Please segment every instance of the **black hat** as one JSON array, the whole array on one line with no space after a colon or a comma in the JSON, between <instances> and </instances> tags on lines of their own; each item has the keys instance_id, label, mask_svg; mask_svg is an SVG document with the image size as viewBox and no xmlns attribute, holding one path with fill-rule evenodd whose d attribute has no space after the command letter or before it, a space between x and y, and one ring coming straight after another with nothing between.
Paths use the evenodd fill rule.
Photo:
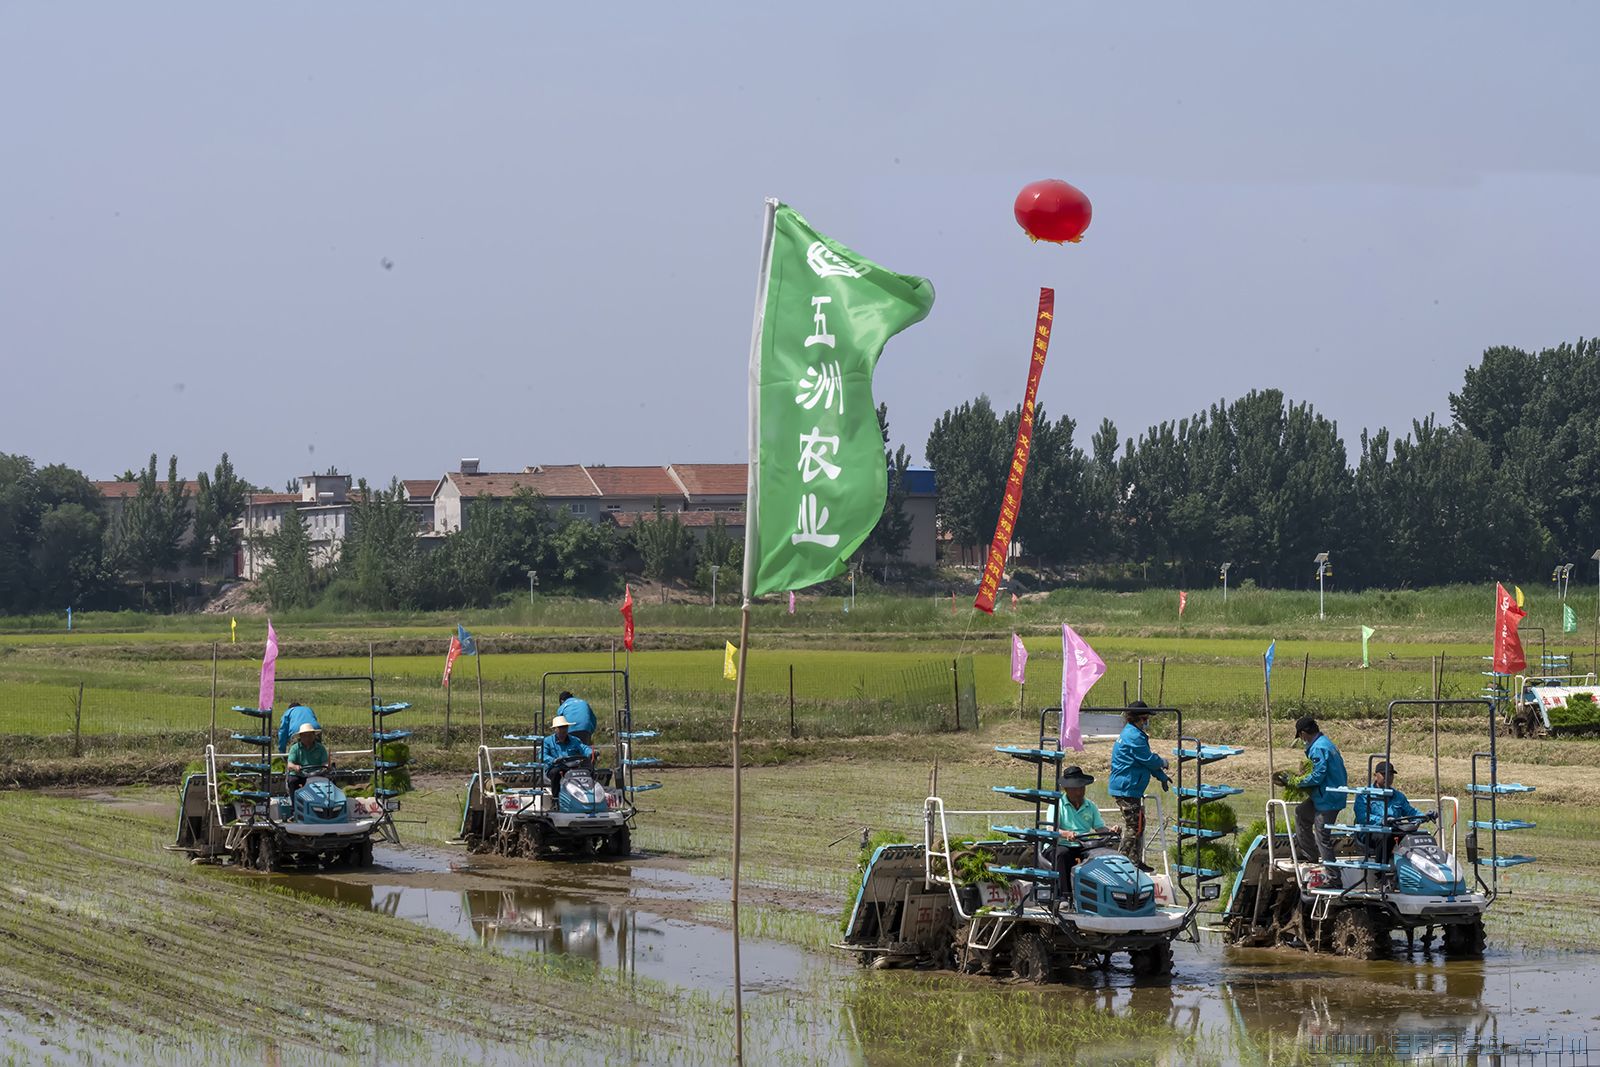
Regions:
<instances>
[{"instance_id":1,"label":"black hat","mask_svg":"<svg viewBox=\"0 0 1600 1067\"><path fill-rule=\"evenodd\" d=\"M1060 788L1086 787L1095 781L1094 777L1083 772L1079 765L1072 765L1063 769L1060 780Z\"/></svg>"},{"instance_id":2,"label":"black hat","mask_svg":"<svg viewBox=\"0 0 1600 1067\"><path fill-rule=\"evenodd\" d=\"M1125 708L1124 714L1126 719L1131 719L1142 716L1148 716L1151 714L1150 707L1147 703L1141 700L1135 700Z\"/></svg>"},{"instance_id":3,"label":"black hat","mask_svg":"<svg viewBox=\"0 0 1600 1067\"><path fill-rule=\"evenodd\" d=\"M573 697L573 694L569 691L562 690L558 697L558 702L564 702Z\"/></svg>"},{"instance_id":4,"label":"black hat","mask_svg":"<svg viewBox=\"0 0 1600 1067\"><path fill-rule=\"evenodd\" d=\"M1296 720L1295 727L1296 736L1305 733L1317 734L1321 732L1317 722L1312 716L1302 716Z\"/></svg>"},{"instance_id":5,"label":"black hat","mask_svg":"<svg viewBox=\"0 0 1600 1067\"><path fill-rule=\"evenodd\" d=\"M1392 764L1386 761L1379 761L1373 768L1375 774L1394 775L1394 770Z\"/></svg>"}]
</instances>

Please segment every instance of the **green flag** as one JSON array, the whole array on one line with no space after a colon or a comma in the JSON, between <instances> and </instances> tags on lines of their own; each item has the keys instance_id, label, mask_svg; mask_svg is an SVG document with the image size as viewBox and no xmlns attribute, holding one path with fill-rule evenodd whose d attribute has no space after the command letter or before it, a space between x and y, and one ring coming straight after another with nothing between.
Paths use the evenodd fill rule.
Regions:
<instances>
[{"instance_id":1,"label":"green flag","mask_svg":"<svg viewBox=\"0 0 1600 1067\"><path fill-rule=\"evenodd\" d=\"M1569 633L1576 632L1578 628L1575 614L1569 605L1563 603L1562 607L1563 613L1563 632Z\"/></svg>"},{"instance_id":2,"label":"green flag","mask_svg":"<svg viewBox=\"0 0 1600 1067\"><path fill-rule=\"evenodd\" d=\"M746 524L744 596L805 587L838 575L880 519L887 496L885 449L872 393L872 374L887 339L927 316L935 296L927 279L892 273L812 229L804 218L787 206L769 200L767 240L751 367L750 488Z\"/></svg>"},{"instance_id":3,"label":"green flag","mask_svg":"<svg viewBox=\"0 0 1600 1067\"><path fill-rule=\"evenodd\" d=\"M1363 625L1361 628L1362 650L1362 667L1366 668L1370 666L1368 644L1370 639L1376 632L1373 628Z\"/></svg>"}]
</instances>

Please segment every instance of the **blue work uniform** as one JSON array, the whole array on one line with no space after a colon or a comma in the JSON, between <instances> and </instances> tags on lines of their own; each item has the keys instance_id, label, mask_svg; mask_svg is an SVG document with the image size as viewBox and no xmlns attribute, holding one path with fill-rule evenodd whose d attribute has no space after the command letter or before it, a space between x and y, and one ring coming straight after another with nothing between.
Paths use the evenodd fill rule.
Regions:
<instances>
[{"instance_id":1,"label":"blue work uniform","mask_svg":"<svg viewBox=\"0 0 1600 1067\"><path fill-rule=\"evenodd\" d=\"M1171 781L1165 771L1167 761L1150 750L1148 735L1131 721L1125 725L1112 750L1108 793L1115 798L1142 798L1145 794L1152 776L1164 783Z\"/></svg>"},{"instance_id":2,"label":"blue work uniform","mask_svg":"<svg viewBox=\"0 0 1600 1067\"><path fill-rule=\"evenodd\" d=\"M1313 763L1313 769L1303 777L1293 781L1295 785L1309 790L1309 797L1317 811L1341 811L1346 804L1346 794L1334 790L1348 786L1347 772L1339 750L1325 734L1319 734L1306 749L1307 756Z\"/></svg>"},{"instance_id":3,"label":"blue work uniform","mask_svg":"<svg viewBox=\"0 0 1600 1067\"><path fill-rule=\"evenodd\" d=\"M560 759L576 756L590 757L592 753L591 748L573 736L570 731L565 742L559 741L554 733L544 736L542 748L542 760L547 768Z\"/></svg>"},{"instance_id":4,"label":"blue work uniform","mask_svg":"<svg viewBox=\"0 0 1600 1067\"><path fill-rule=\"evenodd\" d=\"M1377 826L1386 825L1385 820L1391 818L1419 818L1423 813L1412 805L1402 792L1391 787L1391 795L1387 797L1361 795L1356 798L1354 806L1354 818L1357 825L1368 825Z\"/></svg>"},{"instance_id":5,"label":"blue work uniform","mask_svg":"<svg viewBox=\"0 0 1600 1067\"><path fill-rule=\"evenodd\" d=\"M311 707L296 704L285 711L277 735L277 745L280 753L286 752L290 742L302 725L309 724L320 731L321 727Z\"/></svg>"},{"instance_id":6,"label":"blue work uniform","mask_svg":"<svg viewBox=\"0 0 1600 1067\"><path fill-rule=\"evenodd\" d=\"M596 717L588 702L576 697L570 697L559 705L557 714L564 717L571 723L570 730L572 734L586 740L591 738L597 724Z\"/></svg>"}]
</instances>

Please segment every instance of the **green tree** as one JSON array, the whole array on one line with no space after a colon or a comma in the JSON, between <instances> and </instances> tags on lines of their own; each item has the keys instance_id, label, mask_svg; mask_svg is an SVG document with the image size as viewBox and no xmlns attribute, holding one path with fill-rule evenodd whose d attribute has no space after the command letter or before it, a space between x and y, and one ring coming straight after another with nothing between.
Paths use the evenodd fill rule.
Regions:
<instances>
[{"instance_id":1,"label":"green tree","mask_svg":"<svg viewBox=\"0 0 1600 1067\"><path fill-rule=\"evenodd\" d=\"M719 568L717 585L720 599L720 592L739 589L742 576L743 542L729 535L726 520L720 515L714 515L711 527L707 529L706 537L699 549L695 575L695 587L709 592L712 586L711 565Z\"/></svg>"},{"instance_id":2,"label":"green tree","mask_svg":"<svg viewBox=\"0 0 1600 1067\"><path fill-rule=\"evenodd\" d=\"M0 607L7 611L27 610L36 600L30 554L37 538L41 509L34 464L30 457L0 453Z\"/></svg>"},{"instance_id":3,"label":"green tree","mask_svg":"<svg viewBox=\"0 0 1600 1067\"><path fill-rule=\"evenodd\" d=\"M862 557L884 565L903 556L910 543L913 522L905 507L909 494L906 474L910 464L909 454L903 445L891 452L887 404L880 404L876 411L884 443L887 472L887 487L885 505L882 515L860 550ZM712 561L722 566L723 560ZM711 545L708 536L707 549Z\"/></svg>"},{"instance_id":4,"label":"green tree","mask_svg":"<svg viewBox=\"0 0 1600 1067\"><path fill-rule=\"evenodd\" d=\"M228 455L225 451L212 473L198 472L196 479L195 508L193 537L189 548L192 561L216 564L232 555L237 543L237 534L234 528L244 512L249 485L237 477Z\"/></svg>"},{"instance_id":5,"label":"green tree","mask_svg":"<svg viewBox=\"0 0 1600 1067\"><path fill-rule=\"evenodd\" d=\"M1000 509L1008 460L1003 430L987 396L980 395L977 399L945 412L932 427L924 452L937 477L939 488L937 509L941 529L951 535L958 546L984 546L991 540Z\"/></svg>"},{"instance_id":6,"label":"green tree","mask_svg":"<svg viewBox=\"0 0 1600 1067\"><path fill-rule=\"evenodd\" d=\"M1052 422L1042 405L1036 407L1028 467L1024 476L1021 508L1013 534L1021 549L1044 561L1062 562L1088 558L1086 522L1089 506L1088 461L1083 452L1074 445L1075 422L1066 415ZM1014 439L1021 416L1020 405L1005 416L1001 429Z\"/></svg>"},{"instance_id":7,"label":"green tree","mask_svg":"<svg viewBox=\"0 0 1600 1067\"><path fill-rule=\"evenodd\" d=\"M259 587L267 603L275 610L309 607L316 601L322 578L314 561L312 543L304 518L297 509L289 508L277 528L267 533L251 535L252 551L266 561L259 578Z\"/></svg>"},{"instance_id":8,"label":"green tree","mask_svg":"<svg viewBox=\"0 0 1600 1067\"><path fill-rule=\"evenodd\" d=\"M539 571L541 575L549 574L558 584L577 590L595 590L603 585L607 574L618 553L618 536L616 527L608 522L592 522L561 513L556 517L554 530L548 540L550 548Z\"/></svg>"},{"instance_id":9,"label":"green tree","mask_svg":"<svg viewBox=\"0 0 1600 1067\"><path fill-rule=\"evenodd\" d=\"M683 525L677 514L665 512L661 501L657 500L652 515L639 520L633 528L633 542L642 560L644 576L657 580L687 576L693 573L695 548L693 536Z\"/></svg>"},{"instance_id":10,"label":"green tree","mask_svg":"<svg viewBox=\"0 0 1600 1067\"><path fill-rule=\"evenodd\" d=\"M104 592L110 581L103 568L104 524L99 514L78 503L65 503L45 511L40 519L39 535L30 555L35 577L34 602L36 606L83 606Z\"/></svg>"},{"instance_id":11,"label":"green tree","mask_svg":"<svg viewBox=\"0 0 1600 1067\"><path fill-rule=\"evenodd\" d=\"M355 601L365 609L385 611L419 607L419 594L422 583L416 514L407 506L404 485L395 478L387 490L371 488L363 478L351 498L349 528L340 551L337 572L340 579L348 583Z\"/></svg>"},{"instance_id":12,"label":"green tree","mask_svg":"<svg viewBox=\"0 0 1600 1067\"><path fill-rule=\"evenodd\" d=\"M180 544L191 523L183 482L178 479L176 456L170 456L167 479L164 485L157 480L157 457L152 453L147 467L138 478L139 491L125 506L120 529L114 534L121 543L121 555L134 576L147 583L176 567L180 560Z\"/></svg>"}]
</instances>

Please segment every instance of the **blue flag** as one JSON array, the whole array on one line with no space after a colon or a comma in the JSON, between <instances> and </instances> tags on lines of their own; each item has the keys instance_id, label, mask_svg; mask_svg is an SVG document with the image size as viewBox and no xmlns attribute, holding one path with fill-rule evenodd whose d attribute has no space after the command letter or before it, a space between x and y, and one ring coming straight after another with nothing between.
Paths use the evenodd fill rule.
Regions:
<instances>
[{"instance_id":1,"label":"blue flag","mask_svg":"<svg viewBox=\"0 0 1600 1067\"><path fill-rule=\"evenodd\" d=\"M476 655L477 651L474 638L466 631L464 627L458 624L458 638L461 648L461 653L467 655Z\"/></svg>"},{"instance_id":2,"label":"blue flag","mask_svg":"<svg viewBox=\"0 0 1600 1067\"><path fill-rule=\"evenodd\" d=\"M66 610L66 627L69 632L72 630L72 609L69 605Z\"/></svg>"},{"instance_id":3,"label":"blue flag","mask_svg":"<svg viewBox=\"0 0 1600 1067\"><path fill-rule=\"evenodd\" d=\"M1275 656L1275 638L1269 645L1268 649L1264 655L1266 691L1270 694L1270 679Z\"/></svg>"}]
</instances>

